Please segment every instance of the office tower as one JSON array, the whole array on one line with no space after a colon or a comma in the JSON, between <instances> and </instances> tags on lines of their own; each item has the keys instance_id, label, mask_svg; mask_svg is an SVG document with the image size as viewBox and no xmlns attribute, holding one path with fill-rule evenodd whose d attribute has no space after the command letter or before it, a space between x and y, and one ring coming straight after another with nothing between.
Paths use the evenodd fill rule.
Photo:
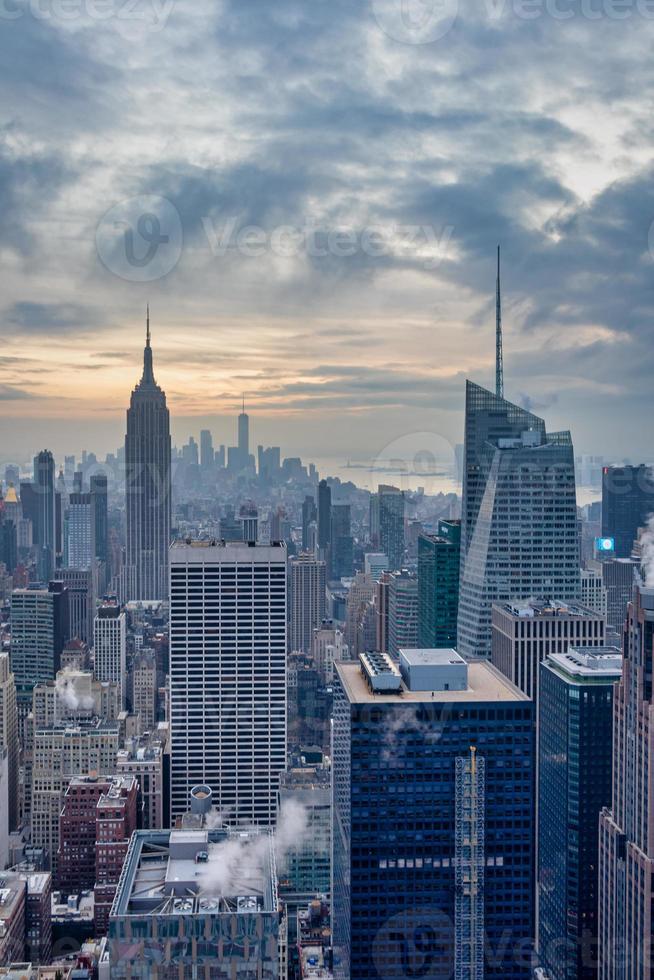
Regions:
<instances>
[{"instance_id":1,"label":"office tower","mask_svg":"<svg viewBox=\"0 0 654 980\"><path fill-rule=\"evenodd\" d=\"M389 587L388 620L388 652L393 656L397 657L401 648L416 648L418 644L418 580L416 576L405 570L391 573Z\"/></svg>"},{"instance_id":2,"label":"office tower","mask_svg":"<svg viewBox=\"0 0 654 980\"><path fill-rule=\"evenodd\" d=\"M93 569L80 569L62 568L55 573L55 581L62 583L68 595L69 619L69 636L85 643L91 643L93 639L93 624L95 616L96 594L95 576Z\"/></svg>"},{"instance_id":3,"label":"office tower","mask_svg":"<svg viewBox=\"0 0 654 980\"><path fill-rule=\"evenodd\" d=\"M68 520L67 567L78 569L88 569L93 566L95 559L95 508L91 493L72 493L70 497Z\"/></svg>"},{"instance_id":4,"label":"office tower","mask_svg":"<svg viewBox=\"0 0 654 980\"><path fill-rule=\"evenodd\" d=\"M282 980L279 970L279 914L273 843L268 832L255 830L185 829L136 832L132 837L110 917L109 936L110 980L163 980L174 977L256 978L260 980ZM162 927L173 937L195 937L165 942L166 960L162 961ZM144 877L152 884L143 891Z\"/></svg>"},{"instance_id":5,"label":"office tower","mask_svg":"<svg viewBox=\"0 0 654 980\"><path fill-rule=\"evenodd\" d=\"M59 819L63 804L65 790L72 778L82 773L98 772L104 773L113 771L120 740L120 727L118 721L104 721L96 717L75 722L64 721L34 729L33 761L31 795L32 846L44 848L49 856L54 877L56 878L59 843Z\"/></svg>"},{"instance_id":6,"label":"office tower","mask_svg":"<svg viewBox=\"0 0 654 980\"><path fill-rule=\"evenodd\" d=\"M27 883L17 874L10 871L0 876L2 899L0 903L0 965L7 966L11 964L24 962L25 948Z\"/></svg>"},{"instance_id":7,"label":"office tower","mask_svg":"<svg viewBox=\"0 0 654 980\"><path fill-rule=\"evenodd\" d=\"M224 469L226 464L226 448L224 444L221 444L215 452L214 456L216 467L219 469Z\"/></svg>"},{"instance_id":8,"label":"office tower","mask_svg":"<svg viewBox=\"0 0 654 980\"><path fill-rule=\"evenodd\" d=\"M53 455L50 451L42 451L34 458L34 479L33 488L35 496L35 509L34 540L38 547L38 556L37 567L40 580L45 583L51 579L55 568L56 548L56 512L55 489L55 471Z\"/></svg>"},{"instance_id":9,"label":"office tower","mask_svg":"<svg viewBox=\"0 0 654 980\"><path fill-rule=\"evenodd\" d=\"M290 606L289 647L292 652L310 652L314 630L324 621L326 609L326 563L309 555L301 555L290 559Z\"/></svg>"},{"instance_id":10,"label":"office tower","mask_svg":"<svg viewBox=\"0 0 654 980\"><path fill-rule=\"evenodd\" d=\"M170 662L171 784L173 818L186 811L189 784L205 783L215 788L217 808L230 815L230 821L242 820L263 824L274 823L279 774L286 766L286 663L287 583L286 550L284 544L251 546L244 542L214 544L202 541L189 544L176 541L171 550Z\"/></svg>"},{"instance_id":11,"label":"office tower","mask_svg":"<svg viewBox=\"0 0 654 980\"><path fill-rule=\"evenodd\" d=\"M492 663L512 682L537 703L541 662L554 653L565 654L571 646L592 647L603 647L605 643L605 619L603 615L577 603L568 603L554 599L531 598L520 602L494 603L492 610Z\"/></svg>"},{"instance_id":12,"label":"office tower","mask_svg":"<svg viewBox=\"0 0 654 980\"><path fill-rule=\"evenodd\" d=\"M243 524L235 515L234 508L228 504L225 508L225 512L224 516L220 518L220 532L221 538L225 541L230 542L243 540Z\"/></svg>"},{"instance_id":13,"label":"office tower","mask_svg":"<svg viewBox=\"0 0 654 980\"><path fill-rule=\"evenodd\" d=\"M5 748L7 752L8 800L8 827L10 832L17 830L19 822L18 807L19 777L19 729L15 680L11 668L9 654L0 652L0 749Z\"/></svg>"},{"instance_id":14,"label":"office tower","mask_svg":"<svg viewBox=\"0 0 654 980\"><path fill-rule=\"evenodd\" d=\"M305 904L316 895L329 895L331 886L330 878L331 854L331 780L329 766L320 765L303 768L293 768L281 774L280 782L278 824L283 824L285 813L290 812L292 807L303 808L306 830L290 843L278 868L280 880L285 882L282 893L286 907Z\"/></svg>"},{"instance_id":15,"label":"office tower","mask_svg":"<svg viewBox=\"0 0 654 980\"><path fill-rule=\"evenodd\" d=\"M404 665L404 677L387 654L362 655L359 664L337 664L334 691L333 750L333 874L334 973L337 980L423 976L433 980L455 977L524 978L531 976L529 958L515 955L517 949L528 950L533 928L532 805L534 763L533 704L486 661L467 664L453 651L428 651L433 657ZM496 955L484 961L484 940Z\"/></svg>"},{"instance_id":16,"label":"office tower","mask_svg":"<svg viewBox=\"0 0 654 980\"><path fill-rule=\"evenodd\" d=\"M602 614L607 617L607 590L604 584L600 564L599 562L595 562L592 567L581 568L580 573L580 583L581 589L580 594L581 604L591 609Z\"/></svg>"},{"instance_id":17,"label":"office tower","mask_svg":"<svg viewBox=\"0 0 654 980\"><path fill-rule=\"evenodd\" d=\"M570 647L567 653L553 653L540 665L539 732L539 821L538 876L539 900L538 945L540 963L550 980L594 980L597 976L596 958L598 883L597 863L598 845L598 814L611 800L613 686L621 675L622 658L619 648Z\"/></svg>"},{"instance_id":18,"label":"office tower","mask_svg":"<svg viewBox=\"0 0 654 980\"><path fill-rule=\"evenodd\" d=\"M160 725L155 731L137 738L129 738L123 748L117 752L115 772L119 775L131 774L136 778L138 789L138 826L144 829L158 829L170 826L169 799L169 764L170 760L167 748L167 729Z\"/></svg>"},{"instance_id":19,"label":"office tower","mask_svg":"<svg viewBox=\"0 0 654 980\"><path fill-rule=\"evenodd\" d=\"M258 512L256 507L252 502L241 507L239 519L242 525L242 531L241 536L243 541L256 543L258 540Z\"/></svg>"},{"instance_id":20,"label":"office tower","mask_svg":"<svg viewBox=\"0 0 654 980\"><path fill-rule=\"evenodd\" d=\"M638 529L646 526L649 518L654 512L654 476L651 467L642 464L638 466L618 466L604 467L602 471L602 537L614 539L615 558L631 558L634 542L638 539Z\"/></svg>"},{"instance_id":21,"label":"office tower","mask_svg":"<svg viewBox=\"0 0 654 980\"><path fill-rule=\"evenodd\" d=\"M108 499L108 486L106 474L96 474L90 477L90 493L93 513L95 544L95 557L100 561L108 565L109 559Z\"/></svg>"},{"instance_id":22,"label":"office tower","mask_svg":"<svg viewBox=\"0 0 654 980\"><path fill-rule=\"evenodd\" d=\"M205 429L200 432L200 464L201 468L205 473L209 472L213 469L214 461L214 452L212 435L210 431Z\"/></svg>"},{"instance_id":23,"label":"office tower","mask_svg":"<svg viewBox=\"0 0 654 980\"><path fill-rule=\"evenodd\" d=\"M380 543L380 527L379 504L379 495L371 492L369 504L369 537L372 548L378 548Z\"/></svg>"},{"instance_id":24,"label":"office tower","mask_svg":"<svg viewBox=\"0 0 654 980\"><path fill-rule=\"evenodd\" d=\"M139 717L139 729L141 733L150 732L154 730L156 722L157 694L157 668L155 655L153 649L143 649L134 656L130 673L131 685L131 704L132 712Z\"/></svg>"},{"instance_id":25,"label":"office tower","mask_svg":"<svg viewBox=\"0 0 654 980\"><path fill-rule=\"evenodd\" d=\"M347 594L345 622L345 640L352 656L357 643L357 629L361 608L373 600L375 593L375 584L371 576L358 571L351 583Z\"/></svg>"},{"instance_id":26,"label":"office tower","mask_svg":"<svg viewBox=\"0 0 654 980\"><path fill-rule=\"evenodd\" d=\"M137 826L137 782L133 776L114 777L105 787L97 802L95 818L95 835L96 839L95 856L94 922L96 936L106 935L109 925L109 917L131 837Z\"/></svg>"},{"instance_id":27,"label":"office tower","mask_svg":"<svg viewBox=\"0 0 654 980\"><path fill-rule=\"evenodd\" d=\"M634 573L638 571L640 564L639 559L623 558L611 558L600 560L592 560L588 562L589 568L601 576L603 586L606 593L606 606L607 626L614 632L621 636L624 628L628 604L632 599L634 580Z\"/></svg>"},{"instance_id":28,"label":"office tower","mask_svg":"<svg viewBox=\"0 0 654 980\"><path fill-rule=\"evenodd\" d=\"M383 553L377 552L370 552L365 554L364 559L364 571L372 577L374 581L378 581L384 571L388 571L389 567L389 561L388 556Z\"/></svg>"},{"instance_id":29,"label":"office tower","mask_svg":"<svg viewBox=\"0 0 654 980\"><path fill-rule=\"evenodd\" d=\"M3 514L2 503L0 499L0 563L4 564L6 569L9 574L13 574L18 563L18 537L17 524L12 520L8 518L5 507Z\"/></svg>"},{"instance_id":30,"label":"office tower","mask_svg":"<svg viewBox=\"0 0 654 980\"><path fill-rule=\"evenodd\" d=\"M317 523L318 517L318 511L313 496L306 496L302 505L302 550L307 552L310 548L310 544L309 537L311 524Z\"/></svg>"},{"instance_id":31,"label":"office tower","mask_svg":"<svg viewBox=\"0 0 654 980\"><path fill-rule=\"evenodd\" d=\"M638 575L628 610L623 652L622 676L613 693L613 757L611 806L603 808L600 817L599 880L599 980L617 980L651 977L651 946L653 929L651 897L654 891L654 841L652 833L652 778L651 761L654 757L653 699L651 678L654 665L654 587L644 584Z\"/></svg>"},{"instance_id":32,"label":"office tower","mask_svg":"<svg viewBox=\"0 0 654 980\"><path fill-rule=\"evenodd\" d=\"M317 628L313 632L311 648L311 655L325 685L329 685L333 682L334 662L349 659L349 648L345 642L343 634L332 621L326 620Z\"/></svg>"},{"instance_id":33,"label":"office tower","mask_svg":"<svg viewBox=\"0 0 654 980\"><path fill-rule=\"evenodd\" d=\"M332 504L331 511L331 529L330 534L331 544L330 579L350 578L353 573L353 539L351 535L351 520L350 505L342 504Z\"/></svg>"},{"instance_id":34,"label":"office tower","mask_svg":"<svg viewBox=\"0 0 654 980\"><path fill-rule=\"evenodd\" d=\"M469 381L466 386L465 459L462 511L460 592L458 619L458 652L467 657L490 656L491 639L491 603L534 596L555 596L561 600L578 599L580 590L579 553L573 449L569 432L548 433L543 420Z\"/></svg>"},{"instance_id":35,"label":"office tower","mask_svg":"<svg viewBox=\"0 0 654 980\"><path fill-rule=\"evenodd\" d=\"M245 400L243 399L242 411L238 417L238 452L241 463L241 467L244 468L248 465L250 456L249 443L249 417L245 411Z\"/></svg>"},{"instance_id":36,"label":"office tower","mask_svg":"<svg viewBox=\"0 0 654 980\"><path fill-rule=\"evenodd\" d=\"M72 778L66 788L61 809L56 883L57 889L70 894L85 890L93 890L96 879L96 816L98 803L101 797L112 785L113 777L94 774L80 774ZM133 777L127 777L134 783Z\"/></svg>"},{"instance_id":37,"label":"office tower","mask_svg":"<svg viewBox=\"0 0 654 980\"><path fill-rule=\"evenodd\" d=\"M326 480L321 480L318 487L318 543L321 558L327 558L331 543L331 489Z\"/></svg>"},{"instance_id":38,"label":"office tower","mask_svg":"<svg viewBox=\"0 0 654 980\"><path fill-rule=\"evenodd\" d=\"M171 456L170 423L165 394L156 383L154 376L148 317L143 373L141 380L132 392L130 406L127 412L127 430L125 442L126 482L126 513L127 523L125 600L162 600L167 597L168 581L168 554L171 524Z\"/></svg>"},{"instance_id":39,"label":"office tower","mask_svg":"<svg viewBox=\"0 0 654 980\"><path fill-rule=\"evenodd\" d=\"M8 748L0 742L0 869L8 866L10 862L9 856L10 848L9 807L10 796Z\"/></svg>"},{"instance_id":40,"label":"office tower","mask_svg":"<svg viewBox=\"0 0 654 980\"><path fill-rule=\"evenodd\" d=\"M47 872L28 872L18 871L19 877L26 883L26 914L25 918L26 936L26 961L35 964L50 964L52 956L52 912L51 907L52 885L52 875Z\"/></svg>"},{"instance_id":41,"label":"office tower","mask_svg":"<svg viewBox=\"0 0 654 980\"><path fill-rule=\"evenodd\" d=\"M69 621L68 594L63 582L50 582L48 588L15 589L11 594L11 664L19 696L30 695L34 685L52 679L59 668L61 653L69 637Z\"/></svg>"},{"instance_id":42,"label":"office tower","mask_svg":"<svg viewBox=\"0 0 654 980\"><path fill-rule=\"evenodd\" d=\"M387 653L389 649L389 612L390 590L391 574L385 571L375 586L376 632L376 651Z\"/></svg>"},{"instance_id":43,"label":"office tower","mask_svg":"<svg viewBox=\"0 0 654 980\"><path fill-rule=\"evenodd\" d=\"M106 605L99 608L94 623L94 674L98 680L113 682L118 686L120 694L120 702L123 707L125 702L126 664L126 616L117 605Z\"/></svg>"},{"instance_id":44,"label":"office tower","mask_svg":"<svg viewBox=\"0 0 654 980\"><path fill-rule=\"evenodd\" d=\"M405 548L405 500L404 493L397 488L386 485L380 485L378 489L379 531L379 540L381 551L388 556L390 569L394 571L402 568Z\"/></svg>"},{"instance_id":45,"label":"office tower","mask_svg":"<svg viewBox=\"0 0 654 980\"><path fill-rule=\"evenodd\" d=\"M455 647L457 639L457 617L458 613L461 521L440 520L437 535L422 533L418 540L418 646L425 648L436 648Z\"/></svg>"}]
</instances>

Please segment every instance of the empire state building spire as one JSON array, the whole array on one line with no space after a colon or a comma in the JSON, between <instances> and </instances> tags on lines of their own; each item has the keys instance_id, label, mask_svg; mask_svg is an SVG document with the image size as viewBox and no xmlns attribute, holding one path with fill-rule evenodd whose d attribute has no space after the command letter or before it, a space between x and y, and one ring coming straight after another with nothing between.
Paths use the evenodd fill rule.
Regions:
<instances>
[{"instance_id":1,"label":"empire state building spire","mask_svg":"<svg viewBox=\"0 0 654 980\"><path fill-rule=\"evenodd\" d=\"M144 350L144 361L143 374L141 380L141 385L156 386L156 383L153 372L153 364L151 344L150 318L149 311L149 303L146 312L146 344Z\"/></svg>"}]
</instances>

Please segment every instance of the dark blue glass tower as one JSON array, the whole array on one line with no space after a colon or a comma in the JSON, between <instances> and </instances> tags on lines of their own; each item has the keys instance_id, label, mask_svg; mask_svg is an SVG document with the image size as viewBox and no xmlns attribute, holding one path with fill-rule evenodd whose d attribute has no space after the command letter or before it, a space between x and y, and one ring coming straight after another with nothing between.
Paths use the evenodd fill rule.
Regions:
<instances>
[{"instance_id":1,"label":"dark blue glass tower","mask_svg":"<svg viewBox=\"0 0 654 980\"><path fill-rule=\"evenodd\" d=\"M618 649L602 647L588 648L570 648L567 653L552 654L540 667L539 718L539 958L550 980L592 980L597 977L598 856L599 814L611 802L613 685L621 676L622 657Z\"/></svg>"},{"instance_id":2,"label":"dark blue glass tower","mask_svg":"<svg viewBox=\"0 0 654 980\"><path fill-rule=\"evenodd\" d=\"M333 760L334 802L333 827L333 884L335 975L340 980L372 980L414 977L463 980L497 977L506 980L530 977L530 952L533 929L533 875L532 860L534 755L532 703L488 663L466 663L453 651L430 651L433 662L418 666L418 682L411 667L411 690L391 660L381 655L362 655L362 664L338 664L334 690Z\"/></svg>"}]
</instances>

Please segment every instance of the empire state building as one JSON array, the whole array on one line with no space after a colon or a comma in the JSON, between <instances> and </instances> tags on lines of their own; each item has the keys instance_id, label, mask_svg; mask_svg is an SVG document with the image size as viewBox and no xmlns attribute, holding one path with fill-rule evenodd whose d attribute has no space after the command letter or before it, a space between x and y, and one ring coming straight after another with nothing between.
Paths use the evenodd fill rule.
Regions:
<instances>
[{"instance_id":1,"label":"empire state building","mask_svg":"<svg viewBox=\"0 0 654 980\"><path fill-rule=\"evenodd\" d=\"M125 595L126 600L165 600L168 594L168 552L170 541L171 511L171 455L170 420L165 394L154 379L148 310L143 372L140 382L133 390L127 416L127 429L125 443L126 483L126 517L127 521Z\"/></svg>"}]
</instances>

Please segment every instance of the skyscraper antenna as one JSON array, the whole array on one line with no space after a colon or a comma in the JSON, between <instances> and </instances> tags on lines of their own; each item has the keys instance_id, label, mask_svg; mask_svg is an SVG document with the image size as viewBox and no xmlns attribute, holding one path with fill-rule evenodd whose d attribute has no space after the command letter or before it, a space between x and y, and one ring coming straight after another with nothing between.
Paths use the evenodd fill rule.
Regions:
<instances>
[{"instance_id":1,"label":"skyscraper antenna","mask_svg":"<svg viewBox=\"0 0 654 980\"><path fill-rule=\"evenodd\" d=\"M496 395L502 399L504 396L503 344L502 333L501 298L500 273L500 247L498 244L497 249L497 268L496 291Z\"/></svg>"},{"instance_id":2,"label":"skyscraper antenna","mask_svg":"<svg viewBox=\"0 0 654 980\"><path fill-rule=\"evenodd\" d=\"M149 306L148 302L146 309L146 346L150 348L150 341L151 337L150 330L150 321Z\"/></svg>"},{"instance_id":3,"label":"skyscraper antenna","mask_svg":"<svg viewBox=\"0 0 654 980\"><path fill-rule=\"evenodd\" d=\"M245 396L243 392L242 401L242 414L245 414Z\"/></svg>"}]
</instances>

